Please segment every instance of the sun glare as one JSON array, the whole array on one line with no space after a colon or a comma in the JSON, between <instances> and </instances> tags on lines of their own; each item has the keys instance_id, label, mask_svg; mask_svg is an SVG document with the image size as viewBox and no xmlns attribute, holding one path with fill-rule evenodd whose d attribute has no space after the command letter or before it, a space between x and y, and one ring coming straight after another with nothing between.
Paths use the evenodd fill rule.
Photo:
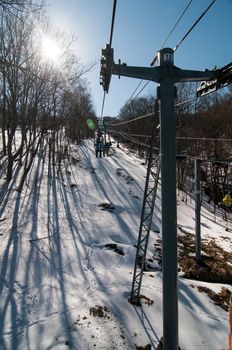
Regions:
<instances>
[{"instance_id":1,"label":"sun glare","mask_svg":"<svg viewBox=\"0 0 232 350\"><path fill-rule=\"evenodd\" d=\"M47 37L45 37L42 39L41 48L41 54L43 59L50 61L55 64L58 64L59 59L61 55L61 48L51 39Z\"/></svg>"}]
</instances>

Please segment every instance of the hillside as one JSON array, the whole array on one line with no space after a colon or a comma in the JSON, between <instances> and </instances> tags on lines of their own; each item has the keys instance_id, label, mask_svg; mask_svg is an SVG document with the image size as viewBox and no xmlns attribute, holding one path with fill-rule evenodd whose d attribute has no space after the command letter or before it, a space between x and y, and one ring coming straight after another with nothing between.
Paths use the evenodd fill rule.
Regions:
<instances>
[{"instance_id":1,"label":"hillside","mask_svg":"<svg viewBox=\"0 0 232 350\"><path fill-rule=\"evenodd\" d=\"M60 172L48 162L46 152L39 154L36 158L32 169L22 193L17 192L17 181L13 182L0 207L0 303L1 307L0 328L0 349L14 350L75 349L132 349L149 344L156 349L162 334L162 272L160 264L161 252L161 237L160 188L158 192L147 256L153 269L144 273L142 288L142 308L136 308L128 302L131 286L146 172L146 168L142 161L125 150L120 149L113 143L109 157L96 159L92 140L88 139L79 146L73 146L69 160L64 158ZM208 349L213 350L226 349L228 334L228 309L227 296L215 305L215 300L232 288L229 284L211 283L184 278L184 271L180 269L178 282L179 292L179 344L182 350ZM205 247L212 246L214 256L220 253L229 270L232 263L232 223L223 221L221 213L216 216L205 205L202 209L202 237ZM192 251L184 249L192 244L194 229L194 200L183 201L180 193L177 200L179 246L179 254L192 255ZM211 300L209 291L218 297Z\"/></svg>"}]
</instances>

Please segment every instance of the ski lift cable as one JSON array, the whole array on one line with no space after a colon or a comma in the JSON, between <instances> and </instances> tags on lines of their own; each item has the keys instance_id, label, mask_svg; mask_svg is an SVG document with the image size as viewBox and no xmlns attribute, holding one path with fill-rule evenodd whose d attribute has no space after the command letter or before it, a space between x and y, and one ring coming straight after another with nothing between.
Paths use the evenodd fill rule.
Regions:
<instances>
[{"instance_id":1,"label":"ski lift cable","mask_svg":"<svg viewBox=\"0 0 232 350\"><path fill-rule=\"evenodd\" d=\"M232 139L214 138L204 138L188 137L176 137L176 139L185 140L192 140L207 141L219 141L228 142L232 142Z\"/></svg>"},{"instance_id":2,"label":"ski lift cable","mask_svg":"<svg viewBox=\"0 0 232 350\"><path fill-rule=\"evenodd\" d=\"M146 137L150 138L151 136L152 135L148 135L134 134L128 134L129 136L134 137L141 137L146 138Z\"/></svg>"},{"instance_id":3,"label":"ski lift cable","mask_svg":"<svg viewBox=\"0 0 232 350\"><path fill-rule=\"evenodd\" d=\"M133 98L134 95L140 86L143 82L145 80L141 80L137 86L134 90L130 97L126 103L124 107L125 108L128 104L132 102L133 104L133 102L138 95L135 95L137 96ZM142 89L143 90L145 87Z\"/></svg>"},{"instance_id":4,"label":"ski lift cable","mask_svg":"<svg viewBox=\"0 0 232 350\"><path fill-rule=\"evenodd\" d=\"M222 138L214 138L200 137L202 138L183 136L177 136L176 139L181 140L188 140L205 141L211 141L228 142L232 142L232 139ZM151 137L151 135L147 135L135 134L126 133L125 131L121 131L121 133L123 133L128 136L133 137ZM116 130L110 130L111 132L120 133L120 131Z\"/></svg>"},{"instance_id":5,"label":"ski lift cable","mask_svg":"<svg viewBox=\"0 0 232 350\"><path fill-rule=\"evenodd\" d=\"M197 20L190 29L184 36L179 43L175 46L174 51L178 50L177 49L187 37L194 28L198 23L205 15L214 3L217 0L213 0L209 6L207 8ZM190 0L188 4L184 10L174 26L163 43L160 49L162 49L165 44L177 26L190 6L192 2L192 0ZM143 81L142 79L133 92L127 103L129 103L137 90ZM138 97L139 95L150 82L149 80L134 98L132 101ZM151 63L150 65L152 66L155 64L157 56L155 56L155 57ZM189 102L187 101L185 102L181 103L183 104Z\"/></svg>"},{"instance_id":6,"label":"ski lift cable","mask_svg":"<svg viewBox=\"0 0 232 350\"><path fill-rule=\"evenodd\" d=\"M167 37L161 46L160 49L162 49L168 40L169 38L176 28L180 21L183 17L186 12L190 6L193 0L190 0L188 4L184 10L181 15L178 19L176 23L171 30L167 36ZM153 60L150 65L153 66L155 63L157 58L157 54Z\"/></svg>"},{"instance_id":7,"label":"ski lift cable","mask_svg":"<svg viewBox=\"0 0 232 350\"><path fill-rule=\"evenodd\" d=\"M149 147L149 144L143 142L136 139L135 139L125 132L121 131L121 132L119 131L113 130L110 132L120 135L122 137L127 139L134 143L138 143L136 144L144 146L146 147Z\"/></svg>"},{"instance_id":8,"label":"ski lift cable","mask_svg":"<svg viewBox=\"0 0 232 350\"><path fill-rule=\"evenodd\" d=\"M112 43L112 42L114 27L115 16L116 10L117 0L114 0L112 15L111 26L110 36L110 40L109 45L111 49Z\"/></svg>"},{"instance_id":9,"label":"ski lift cable","mask_svg":"<svg viewBox=\"0 0 232 350\"><path fill-rule=\"evenodd\" d=\"M133 92L128 100L127 104L131 101L134 95L138 89L141 84L142 84L143 80L141 80Z\"/></svg>"},{"instance_id":10,"label":"ski lift cable","mask_svg":"<svg viewBox=\"0 0 232 350\"><path fill-rule=\"evenodd\" d=\"M106 125L111 126L117 126L129 123L134 122L140 119L146 118L152 116L154 116L154 112L151 113L137 117L138 118L130 119L130 120L117 123L112 123L114 124L108 123L106 123Z\"/></svg>"},{"instance_id":11,"label":"ski lift cable","mask_svg":"<svg viewBox=\"0 0 232 350\"><path fill-rule=\"evenodd\" d=\"M116 10L117 0L114 0L112 14L111 26L110 35L109 47L111 48L112 44L113 34L114 30L114 26ZM100 118L101 122L103 120L103 116L105 101L105 96L106 94L104 90L103 97L101 112L101 116Z\"/></svg>"},{"instance_id":12,"label":"ski lift cable","mask_svg":"<svg viewBox=\"0 0 232 350\"><path fill-rule=\"evenodd\" d=\"M151 81L147 81L140 91L139 91L133 99L132 102L138 97L145 88L150 82Z\"/></svg>"},{"instance_id":13,"label":"ski lift cable","mask_svg":"<svg viewBox=\"0 0 232 350\"><path fill-rule=\"evenodd\" d=\"M136 92L140 86L144 81L145 80L141 80L137 86L134 90L132 94L131 95L131 96L125 105L125 106L132 102L133 104L133 102L142 92L145 88L150 82L151 81L147 81L140 91L137 93L135 97L133 97Z\"/></svg>"},{"instance_id":14,"label":"ski lift cable","mask_svg":"<svg viewBox=\"0 0 232 350\"><path fill-rule=\"evenodd\" d=\"M172 29L163 43L160 49L162 49L165 44L177 26L180 21L191 4L193 0L190 0L187 6L181 15L178 19L176 23ZM129 103L135 93L143 81L142 79L136 88L129 99L128 103ZM151 81L148 81L141 91L139 93L133 100L137 97L150 82ZM156 60L155 58L152 62L155 60ZM151 66L153 65L151 62Z\"/></svg>"},{"instance_id":15,"label":"ski lift cable","mask_svg":"<svg viewBox=\"0 0 232 350\"><path fill-rule=\"evenodd\" d=\"M129 123L136 121L140 119L146 118L151 116L154 115L154 112L151 113L137 117L138 118L131 119L127 121L124 121L119 123L115 123L111 124L112 123L106 123L106 125L111 126L117 126ZM188 100L175 104L174 108L175 107L178 107L185 104L192 102L200 98L204 97L203 95L201 96L196 96ZM214 92L216 91L212 91L208 93L208 95Z\"/></svg>"},{"instance_id":16,"label":"ski lift cable","mask_svg":"<svg viewBox=\"0 0 232 350\"><path fill-rule=\"evenodd\" d=\"M150 147L150 145L143 142L141 142L131 137L129 137L129 135L123 132L115 131L117 130L113 130L110 132L120 135L120 137L121 137L129 141L130 141L135 144L148 148ZM154 147L155 150L159 150L159 148Z\"/></svg>"},{"instance_id":17,"label":"ski lift cable","mask_svg":"<svg viewBox=\"0 0 232 350\"><path fill-rule=\"evenodd\" d=\"M127 140L130 141L135 144L148 148L150 147L149 144L146 144L135 139L129 136L131 135L124 132L120 132L115 130L111 130L112 133L114 133ZM210 141L214 140L215 141L227 141L232 142L232 139L222 139L204 138L199 138L181 137L175 137L178 139L188 139L197 140ZM184 156L186 159L195 160L197 156L185 155ZM209 160L210 161L218 162L219 163L232 162L232 160L226 160L221 161ZM154 147L155 150L159 150L159 148Z\"/></svg>"},{"instance_id":18,"label":"ski lift cable","mask_svg":"<svg viewBox=\"0 0 232 350\"><path fill-rule=\"evenodd\" d=\"M190 6L193 0L190 0L188 4L184 10L174 26L173 27L169 33L167 37L161 46L160 50L161 49L162 49L175 29L179 23L180 21L183 17L186 12Z\"/></svg>"},{"instance_id":19,"label":"ski lift cable","mask_svg":"<svg viewBox=\"0 0 232 350\"><path fill-rule=\"evenodd\" d=\"M178 107L187 103L195 101L199 96L196 96L188 100L175 104L174 108L175 107ZM201 95L200 97L202 97Z\"/></svg>"},{"instance_id":20,"label":"ski lift cable","mask_svg":"<svg viewBox=\"0 0 232 350\"><path fill-rule=\"evenodd\" d=\"M104 91L103 96L102 105L101 112L101 116L100 118L102 121L104 108L105 102L105 97L106 93Z\"/></svg>"},{"instance_id":21,"label":"ski lift cable","mask_svg":"<svg viewBox=\"0 0 232 350\"><path fill-rule=\"evenodd\" d=\"M117 123L106 123L106 125L111 126L117 126L129 123L134 122L140 119L146 118L154 115L154 112L150 113L131 119L126 121L124 121ZM197 99L199 97L195 97L189 100L187 100L183 102L176 104L175 107L179 107L179 106L193 101Z\"/></svg>"},{"instance_id":22,"label":"ski lift cable","mask_svg":"<svg viewBox=\"0 0 232 350\"><path fill-rule=\"evenodd\" d=\"M175 46L174 51L176 51L182 43L187 37L190 33L195 27L198 23L205 15L211 7L215 2L217 0L213 0L211 3L192 26L189 30L184 36L179 43ZM192 0L190 0L190 1L181 15L172 29L168 35L166 39L162 45L160 49L162 49L165 44L173 32L184 15L188 9L192 2ZM150 82L149 80L145 85L135 97L134 100L139 95ZM151 67L152 66L155 64L157 56L155 56L155 57L151 63ZM141 81L139 85L137 86L136 90L137 90L142 81ZM133 92L132 96L134 94Z\"/></svg>"},{"instance_id":23,"label":"ski lift cable","mask_svg":"<svg viewBox=\"0 0 232 350\"><path fill-rule=\"evenodd\" d=\"M195 22L188 31L183 37L180 41L174 48L173 50L176 51L183 42L187 37L190 33L195 27L199 22L206 14L212 6L216 1L217 0L213 0L210 4L197 20Z\"/></svg>"},{"instance_id":24,"label":"ski lift cable","mask_svg":"<svg viewBox=\"0 0 232 350\"><path fill-rule=\"evenodd\" d=\"M196 26L199 22L206 14L212 6L216 1L217 0L213 0L210 4L206 9L196 21L176 46L175 45L174 51L176 51L182 43ZM166 39L162 45L161 48L164 46L170 36L173 32L184 15L190 6L192 2L192 0L190 0L188 4L172 29L168 35ZM146 82L144 86L143 87L132 100L132 98L139 87L143 81L144 80L141 80L133 92L127 103L127 104L132 101L136 99L145 88L150 82L150 81ZM116 2L115 0L114 5L112 20L110 42L111 44L112 40L113 31L115 12L116 6ZM177 104L174 106L177 107L183 105L183 104L191 102L197 99L197 97L195 97L191 99ZM119 125L123 123L126 123L137 120L136 118L132 120L124 122L118 124ZM151 64L152 65L154 65L156 58L155 56L155 58ZM147 115L143 117L147 117L149 115ZM117 124L112 124L111 124L113 126Z\"/></svg>"}]
</instances>

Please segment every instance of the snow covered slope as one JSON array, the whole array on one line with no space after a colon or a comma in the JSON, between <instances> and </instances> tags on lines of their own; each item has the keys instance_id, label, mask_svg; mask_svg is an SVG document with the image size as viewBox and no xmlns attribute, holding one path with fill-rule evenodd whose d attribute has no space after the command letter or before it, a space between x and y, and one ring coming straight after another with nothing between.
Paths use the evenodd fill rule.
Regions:
<instances>
[{"instance_id":1,"label":"snow covered slope","mask_svg":"<svg viewBox=\"0 0 232 350\"><path fill-rule=\"evenodd\" d=\"M130 293L140 218L146 172L146 168L139 159L113 145L110 156L96 159L92 140L87 140L79 146L73 146L71 162L64 164L59 175L48 163L46 157L37 157L27 183L21 195L15 191L16 184L13 183L9 194L0 207L1 230L0 243L0 349L14 350L75 349L131 349L148 344L156 348L162 335L162 273L160 269L144 273L142 288L142 308L133 307L127 300ZM200 293L197 286L205 286L217 292L221 290L222 285L184 279L180 275L179 280L179 343L182 350L208 349L213 350L226 349L228 333L228 312L213 303L206 293ZM202 214L202 237L206 240L214 237L221 246L229 252L232 252L232 236L230 231L225 231L225 223L218 217L215 223L215 215L205 209ZM194 207L192 203L185 203L178 196L178 226L194 234ZM155 251L154 246L161 238L160 190L158 190L154 216L147 257L154 258ZM230 284L225 286L232 290Z\"/></svg>"}]
</instances>

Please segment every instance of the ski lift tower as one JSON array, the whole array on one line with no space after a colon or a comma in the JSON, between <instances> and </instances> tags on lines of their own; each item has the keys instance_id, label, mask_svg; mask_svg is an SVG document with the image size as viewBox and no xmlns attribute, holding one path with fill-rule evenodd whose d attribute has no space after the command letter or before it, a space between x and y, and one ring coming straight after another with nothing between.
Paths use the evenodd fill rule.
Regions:
<instances>
[{"instance_id":1,"label":"ski lift tower","mask_svg":"<svg viewBox=\"0 0 232 350\"><path fill-rule=\"evenodd\" d=\"M154 67L134 67L119 63L115 64L113 60L113 49L107 44L106 48L102 50L101 83L105 92L108 92L110 82L112 74L115 75L153 81L159 83L157 91L157 98L159 99L160 137L161 167L161 186L162 208L162 244L163 255L162 259L163 275L163 346L164 350L178 350L178 307L177 284L177 246L176 203L176 156L175 133L174 103L176 96L176 90L175 83L180 82L219 80L221 73L223 73L221 69L210 71L202 71L182 70L174 65L174 51L170 48L164 48L158 52L158 66ZM231 71L231 67L226 66L225 79L232 76Z\"/></svg>"}]
</instances>

